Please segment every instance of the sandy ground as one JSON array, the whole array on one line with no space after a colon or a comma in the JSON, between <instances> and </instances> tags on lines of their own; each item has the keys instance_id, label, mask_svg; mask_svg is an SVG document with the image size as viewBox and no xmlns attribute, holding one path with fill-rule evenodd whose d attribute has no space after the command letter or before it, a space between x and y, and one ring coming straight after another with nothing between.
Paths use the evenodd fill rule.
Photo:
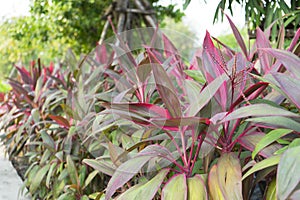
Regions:
<instances>
[{"instance_id":1,"label":"sandy ground","mask_svg":"<svg viewBox=\"0 0 300 200\"><path fill-rule=\"evenodd\" d=\"M5 155L5 150L1 143L0 144L0 200L29 200L30 198L24 196L19 194L21 188L23 183L21 179L18 175L16 171L13 167L11 163Z\"/></svg>"}]
</instances>

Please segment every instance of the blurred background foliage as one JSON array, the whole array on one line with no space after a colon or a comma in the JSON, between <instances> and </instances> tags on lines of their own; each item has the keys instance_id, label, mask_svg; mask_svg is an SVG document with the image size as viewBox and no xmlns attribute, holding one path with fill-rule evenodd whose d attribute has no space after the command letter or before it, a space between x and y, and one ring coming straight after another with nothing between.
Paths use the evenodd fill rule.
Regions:
<instances>
[{"instance_id":1,"label":"blurred background foliage","mask_svg":"<svg viewBox=\"0 0 300 200\"><path fill-rule=\"evenodd\" d=\"M31 60L36 60L39 56L45 64L51 61L59 61L58 58L63 58L69 47L78 55L81 53L87 53L95 47L100 37L101 32L106 21L105 16L107 8L113 3L113 0L98 1L92 0L71 1L69 0L31 0L30 16L25 16L12 18L2 22L0 30L0 55L1 59L0 64L1 77L8 75L12 65L18 62L28 63ZM183 16L183 12L176 8L174 4L163 6L157 4L158 0L150 0L157 17L158 21L163 21L167 16L171 19L179 22ZM113 31L107 32L107 38L111 35Z\"/></svg>"},{"instance_id":2,"label":"blurred background foliage","mask_svg":"<svg viewBox=\"0 0 300 200\"><path fill-rule=\"evenodd\" d=\"M81 53L87 53L95 47L99 39L105 23L108 8L112 5L115 0L107 0L103 1L89 0L31 0L30 15L26 16L11 18L1 23L0 30L0 69L0 79L10 74L11 66L20 62L26 64L40 57L47 65L50 61L61 62L69 47L78 55ZM272 36L275 41L279 28L279 24L283 23L289 31L285 36L293 36L293 32L299 25L300 17L299 13L300 1L296 0L285 1L283 0L256 0L252 1L242 0L220 0L215 12L214 22L224 18L221 10L233 12L232 6L235 2L245 7L245 17L248 27L242 31L243 36L251 35L257 26L264 30L267 27L275 20L279 23L272 30ZM191 0L185 0L169 1L169 5L162 6L158 0L149 0L158 21L161 27L176 30L196 41L197 37L181 20L184 14L182 8L186 8L190 4ZM184 43L178 44L178 39L170 37L176 45L182 47L185 58L189 56L187 50L195 47ZM233 35L220 36L220 40L229 46L236 45L233 41ZM112 36L111 28L107 33L106 37ZM142 19L137 27L144 26ZM233 49L238 46L232 46Z\"/></svg>"}]
</instances>

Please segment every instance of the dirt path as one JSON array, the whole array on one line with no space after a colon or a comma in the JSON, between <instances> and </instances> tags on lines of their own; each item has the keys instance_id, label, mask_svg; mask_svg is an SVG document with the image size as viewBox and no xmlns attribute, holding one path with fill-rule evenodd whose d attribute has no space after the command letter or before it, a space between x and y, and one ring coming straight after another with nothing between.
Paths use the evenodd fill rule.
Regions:
<instances>
[{"instance_id":1,"label":"dirt path","mask_svg":"<svg viewBox=\"0 0 300 200\"><path fill-rule=\"evenodd\" d=\"M11 163L8 159L4 154L5 149L4 148L0 142L0 200L28 200L31 198L27 198L21 195L19 195L20 188L21 188L23 183L21 179L13 167Z\"/></svg>"}]
</instances>

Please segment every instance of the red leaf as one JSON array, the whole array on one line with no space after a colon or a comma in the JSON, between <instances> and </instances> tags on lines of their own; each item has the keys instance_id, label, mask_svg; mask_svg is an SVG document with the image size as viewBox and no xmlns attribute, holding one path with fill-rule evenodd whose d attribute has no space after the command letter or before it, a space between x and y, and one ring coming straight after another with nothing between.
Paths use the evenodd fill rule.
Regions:
<instances>
[{"instance_id":1,"label":"red leaf","mask_svg":"<svg viewBox=\"0 0 300 200\"><path fill-rule=\"evenodd\" d=\"M172 117L180 117L181 115L181 109L180 102L177 95L176 90L171 80L164 69L159 61L155 56L150 50L151 49L147 49L147 50L151 64L152 69L155 80L156 86L158 92L169 112Z\"/></svg>"},{"instance_id":2,"label":"red leaf","mask_svg":"<svg viewBox=\"0 0 300 200\"><path fill-rule=\"evenodd\" d=\"M231 106L229 110L232 110L238 105L245 100L245 97L247 97L251 95L253 95L254 92L258 92L260 93L267 87L269 83L265 82L259 82L255 84L248 88L243 94L244 95L240 95L237 99ZM257 96L260 94L255 95ZM250 100L252 99L247 99Z\"/></svg>"},{"instance_id":3,"label":"red leaf","mask_svg":"<svg viewBox=\"0 0 300 200\"><path fill-rule=\"evenodd\" d=\"M105 45L98 45L96 48L95 52L96 56L95 54L96 58L96 61L100 63L100 64L104 64L108 62L107 50L106 49Z\"/></svg>"},{"instance_id":4,"label":"red leaf","mask_svg":"<svg viewBox=\"0 0 300 200\"><path fill-rule=\"evenodd\" d=\"M120 110L130 112L141 114L141 115L151 117L165 118L169 118L171 117L169 112L168 111L168 110L153 104L143 103L103 103L102 105L107 108Z\"/></svg>"},{"instance_id":5,"label":"red leaf","mask_svg":"<svg viewBox=\"0 0 300 200\"><path fill-rule=\"evenodd\" d=\"M246 58L248 59L248 55L246 46L243 39L238 30L234 24L228 16L227 14L226 16L229 22L234 35L238 43Z\"/></svg>"},{"instance_id":6,"label":"red leaf","mask_svg":"<svg viewBox=\"0 0 300 200\"><path fill-rule=\"evenodd\" d=\"M0 93L0 102L3 102L4 100L5 94L4 93Z\"/></svg>"},{"instance_id":7,"label":"red leaf","mask_svg":"<svg viewBox=\"0 0 300 200\"><path fill-rule=\"evenodd\" d=\"M22 79L24 82L24 83L32 85L33 83L33 81L30 74L24 67L20 68L16 66L16 67L20 74Z\"/></svg>"},{"instance_id":8,"label":"red leaf","mask_svg":"<svg viewBox=\"0 0 300 200\"><path fill-rule=\"evenodd\" d=\"M50 66L49 64L48 70L50 73L51 75L53 73L54 67L54 63L52 62L50 62Z\"/></svg>"},{"instance_id":9,"label":"red leaf","mask_svg":"<svg viewBox=\"0 0 300 200\"><path fill-rule=\"evenodd\" d=\"M61 116L49 115L48 116L58 124L63 127L68 128L70 128L70 122L69 124L68 120Z\"/></svg>"},{"instance_id":10,"label":"red leaf","mask_svg":"<svg viewBox=\"0 0 300 200\"><path fill-rule=\"evenodd\" d=\"M207 31L204 39L203 46L202 61L203 59L203 66L205 73L206 78L208 82L209 82L213 81L206 75L208 74L214 79L224 73L226 69L226 67L220 55L219 56L219 52L215 47L208 31Z\"/></svg>"},{"instance_id":11,"label":"red leaf","mask_svg":"<svg viewBox=\"0 0 300 200\"><path fill-rule=\"evenodd\" d=\"M288 51L293 51L293 50L298 43L299 41L300 33L300 29L299 27L293 39L292 40L292 41L288 49Z\"/></svg>"}]
</instances>

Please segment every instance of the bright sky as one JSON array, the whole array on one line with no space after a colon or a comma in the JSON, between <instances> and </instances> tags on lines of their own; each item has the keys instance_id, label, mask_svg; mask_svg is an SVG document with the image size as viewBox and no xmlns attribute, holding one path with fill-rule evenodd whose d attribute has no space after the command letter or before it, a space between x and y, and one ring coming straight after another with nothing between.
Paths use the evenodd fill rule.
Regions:
<instances>
[{"instance_id":1,"label":"bright sky","mask_svg":"<svg viewBox=\"0 0 300 200\"><path fill-rule=\"evenodd\" d=\"M204 0L192 0L190 4L185 11L186 16L184 19L184 23L188 24L194 32L195 31L198 35L199 39L204 38L206 30L208 30L212 36L216 36L224 34L231 33L230 25L225 17L222 23L220 19L217 23L213 24L213 20L216 8L220 0L206 0L207 3L204 2ZM239 29L245 26L245 13L243 8L239 4L235 3L233 5L234 16L231 16L229 10L226 10L226 14L228 14Z\"/></svg>"},{"instance_id":2,"label":"bright sky","mask_svg":"<svg viewBox=\"0 0 300 200\"><path fill-rule=\"evenodd\" d=\"M21 16L25 15L29 13L29 0L0 0L0 19L7 18L15 16Z\"/></svg>"},{"instance_id":3,"label":"bright sky","mask_svg":"<svg viewBox=\"0 0 300 200\"><path fill-rule=\"evenodd\" d=\"M186 15L183 20L185 24L187 24L193 31L197 33L199 39L202 40L205 34L205 31L208 30L212 35L217 36L223 34L229 33L230 31L228 22L224 19L223 23L219 22L216 24L212 25L215 10L220 0L206 0L207 3L204 2L204 0L192 0L185 12ZM7 18L14 16L20 16L25 15L29 13L29 0L0 0L0 19ZM237 4L233 5L234 15L232 19L239 28L243 27L245 23L244 12L240 5ZM177 2L180 6L184 0L161 0L161 5L167 4L171 2ZM228 11L227 14L231 14Z\"/></svg>"}]
</instances>

